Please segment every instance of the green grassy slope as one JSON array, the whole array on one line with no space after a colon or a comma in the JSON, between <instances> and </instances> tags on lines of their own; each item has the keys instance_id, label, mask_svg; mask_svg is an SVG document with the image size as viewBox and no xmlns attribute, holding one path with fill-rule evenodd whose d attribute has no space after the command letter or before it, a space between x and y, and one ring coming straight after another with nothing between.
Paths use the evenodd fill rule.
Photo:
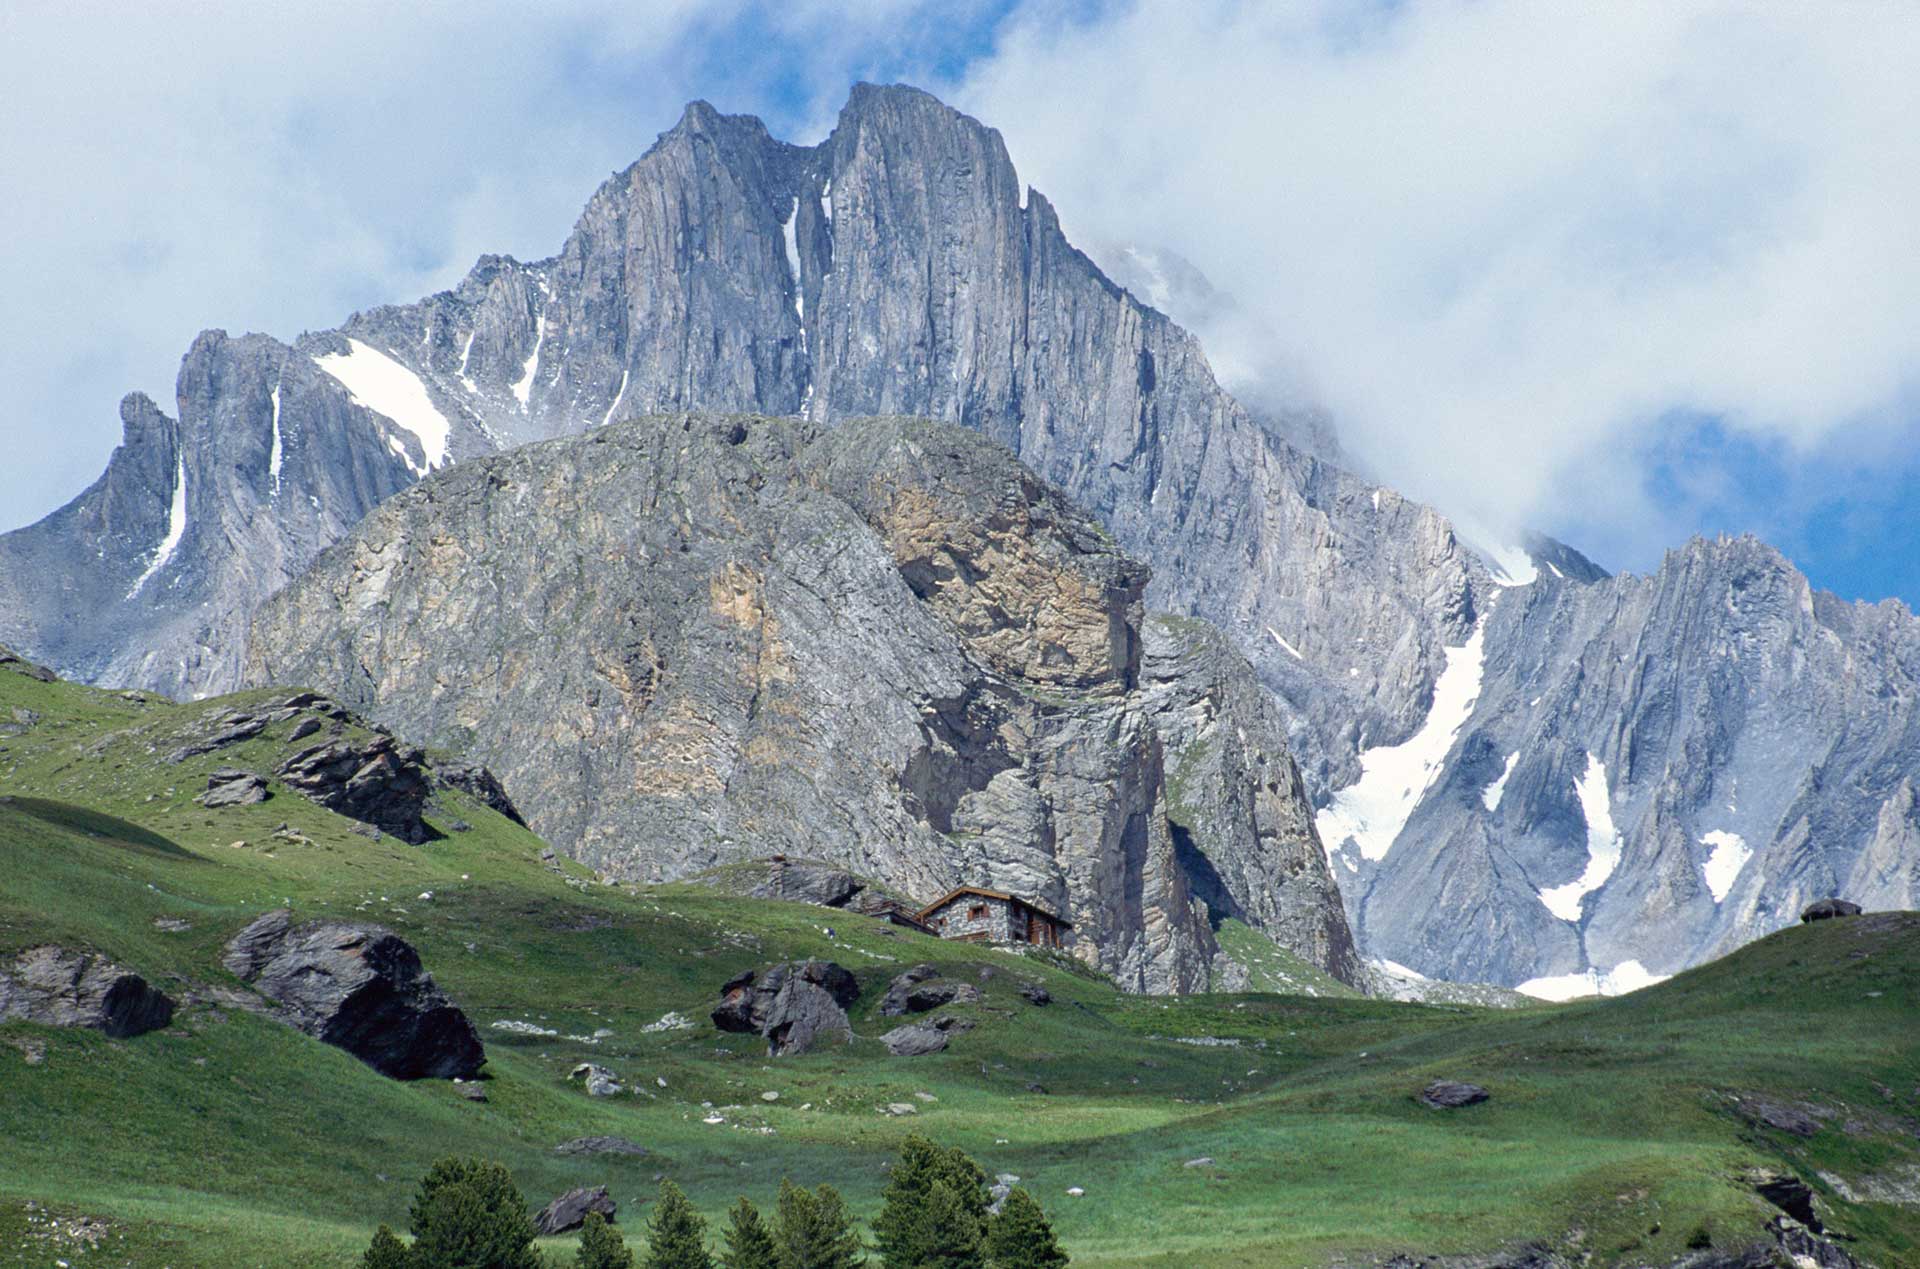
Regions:
<instances>
[{"instance_id":1,"label":"green grassy slope","mask_svg":"<svg viewBox=\"0 0 1920 1269\"><path fill-rule=\"evenodd\" d=\"M542 862L539 839L464 797L444 796L443 839L418 847L368 838L287 789L257 807L208 812L191 801L216 765L268 770L289 747L281 731L174 766L162 760L188 721L232 701L170 705L0 672L0 722L25 709L41 716L0 751L0 953L49 941L96 947L175 993L235 984L217 965L223 940L267 906L378 919L414 941L437 980L473 1015L489 1048L488 1102L467 1102L445 1083L396 1084L321 1044L235 1009L190 1004L168 1029L128 1041L17 1024L0 1025L0 1264L143 1265L349 1264L380 1219L401 1224L414 1179L437 1154L472 1151L503 1159L536 1204L571 1185L609 1183L632 1232L658 1173L674 1177L713 1218L741 1192L769 1203L782 1175L839 1184L862 1216L876 1210L886 1162L906 1132L922 1130L1029 1184L1080 1264L1308 1265L1399 1250L1464 1252L1535 1237L1608 1263L1665 1263L1701 1230L1723 1247L1753 1238L1770 1212L1742 1179L1751 1168L1791 1169L1810 1181L1859 1254L1884 1265L1920 1262L1915 1208L1840 1197L1920 1163L1919 918L1907 914L1790 930L1656 988L1616 1000L1508 1012L1262 992L1171 1000L1124 997L1088 974L1003 950L946 943L819 908L744 900L701 887L605 887L566 862ZM753 1037L719 1035L705 1020L718 984L738 970L801 955L831 956L860 976L856 1046L773 1062ZM893 1024L872 1014L888 977L923 959L983 987L974 1029L933 1058L893 1059L872 1038ZM1739 1093L1807 1103L1826 1125L1806 1140L1750 1126L1731 1107ZM1439 1075L1484 1083L1493 1100L1455 1113L1426 1111L1412 1094ZM44 1209L108 1222L101 1247L83 1255L44 1239ZM646 1159L558 1158L553 1144L588 1133L618 1133L651 1148ZM592 1100L564 1077L584 1059L613 1068L635 1094ZM1036 1009L1016 995L1021 979L1045 982L1056 1003ZM557 1035L510 1035L496 1021L527 1022ZM693 1026L657 1028L674 1011Z\"/></svg>"}]
</instances>

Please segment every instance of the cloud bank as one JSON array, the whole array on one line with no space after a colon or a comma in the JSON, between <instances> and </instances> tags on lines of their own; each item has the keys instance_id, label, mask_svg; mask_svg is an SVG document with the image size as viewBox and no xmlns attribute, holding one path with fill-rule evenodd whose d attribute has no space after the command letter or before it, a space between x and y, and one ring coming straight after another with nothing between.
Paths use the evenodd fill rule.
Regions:
<instances>
[{"instance_id":1,"label":"cloud bank","mask_svg":"<svg viewBox=\"0 0 1920 1269\"><path fill-rule=\"evenodd\" d=\"M965 107L1003 128L1023 178L1051 195L1077 240L1171 246L1238 298L1313 396L1331 408L1350 451L1402 490L1489 525L1582 525L1638 566L1697 525L1705 499L1729 493L1647 478L1683 420L1700 418L1778 457L1771 471L1912 437L1920 372L1920 254L1911 247L1920 181L1920 8L1906 5L1607 4L1572 6L1503 0L1243 5L1191 0L1110 10L1047 5L1022 12L952 90ZM1769 490L1745 499L1764 521ZM1721 469L1723 481L1761 468Z\"/></svg>"}]
</instances>

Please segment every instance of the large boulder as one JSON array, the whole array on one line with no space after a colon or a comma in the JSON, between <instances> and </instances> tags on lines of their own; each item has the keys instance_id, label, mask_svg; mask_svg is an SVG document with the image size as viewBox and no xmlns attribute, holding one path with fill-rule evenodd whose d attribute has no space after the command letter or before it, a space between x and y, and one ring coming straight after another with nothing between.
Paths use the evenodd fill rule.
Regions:
<instances>
[{"instance_id":1,"label":"large boulder","mask_svg":"<svg viewBox=\"0 0 1920 1269\"><path fill-rule=\"evenodd\" d=\"M485 1060L484 1049L470 1020L432 981L413 947L385 927L357 922L317 921L296 926L283 908L257 918L229 941L223 963L229 970L282 1007L285 1019L299 1030L349 1052L382 1073L396 1079L474 1077Z\"/></svg>"},{"instance_id":2,"label":"large boulder","mask_svg":"<svg viewBox=\"0 0 1920 1269\"><path fill-rule=\"evenodd\" d=\"M776 965L762 972L748 971L723 984L721 1002L710 1015L719 1030L764 1035L772 1056L789 1056L807 1052L820 1040L831 1037L850 1042L853 1033L844 1009L858 998L859 988L852 974L837 963L816 960Z\"/></svg>"},{"instance_id":3,"label":"large boulder","mask_svg":"<svg viewBox=\"0 0 1920 1269\"><path fill-rule=\"evenodd\" d=\"M1843 917L1859 916L1863 911L1859 904L1836 898L1829 898L1817 901L1806 908L1801 915L1801 922L1807 923Z\"/></svg>"},{"instance_id":4,"label":"large boulder","mask_svg":"<svg viewBox=\"0 0 1920 1269\"><path fill-rule=\"evenodd\" d=\"M269 796L266 780L258 774L238 768L219 768L209 775L207 789L197 800L204 806L211 809L259 804Z\"/></svg>"},{"instance_id":5,"label":"large boulder","mask_svg":"<svg viewBox=\"0 0 1920 1269\"><path fill-rule=\"evenodd\" d=\"M899 1017L909 1012L908 996L921 984L939 976L939 970L931 964L921 964L912 967L893 978L879 1005L879 1014L888 1017Z\"/></svg>"},{"instance_id":6,"label":"large boulder","mask_svg":"<svg viewBox=\"0 0 1920 1269\"><path fill-rule=\"evenodd\" d=\"M431 786L422 750L398 746L390 735L376 734L363 740L341 738L303 749L286 760L275 772L282 782L330 810L382 830L412 844L425 843L432 835L423 818Z\"/></svg>"},{"instance_id":7,"label":"large boulder","mask_svg":"<svg viewBox=\"0 0 1920 1269\"><path fill-rule=\"evenodd\" d=\"M766 874L752 885L748 893L755 898L801 902L832 908L843 907L864 889L864 885L846 870L815 862L789 860L779 857L767 861Z\"/></svg>"},{"instance_id":8,"label":"large boulder","mask_svg":"<svg viewBox=\"0 0 1920 1269\"><path fill-rule=\"evenodd\" d=\"M0 1021L20 1020L61 1027L90 1027L117 1038L129 1038L166 1026L173 1016L174 1002L140 976L98 955L49 945L28 949L0 972Z\"/></svg>"},{"instance_id":9,"label":"large boulder","mask_svg":"<svg viewBox=\"0 0 1920 1269\"><path fill-rule=\"evenodd\" d=\"M534 1225L541 1236L554 1236L580 1228L590 1212L598 1212L610 1222L615 1218L616 1204L609 1194L606 1185L571 1189L557 1197L535 1216Z\"/></svg>"},{"instance_id":10,"label":"large boulder","mask_svg":"<svg viewBox=\"0 0 1920 1269\"><path fill-rule=\"evenodd\" d=\"M881 1037L882 1042L893 1056L921 1056L936 1053L945 1049L949 1042L948 1032L935 1026L919 1023L913 1023L893 1029Z\"/></svg>"}]
</instances>

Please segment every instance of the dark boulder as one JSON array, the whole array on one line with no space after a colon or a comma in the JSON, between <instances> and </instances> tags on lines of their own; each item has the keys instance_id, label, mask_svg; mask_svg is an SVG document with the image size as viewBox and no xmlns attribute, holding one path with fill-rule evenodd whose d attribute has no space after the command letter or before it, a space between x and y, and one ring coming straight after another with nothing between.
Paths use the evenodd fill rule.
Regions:
<instances>
[{"instance_id":1,"label":"dark boulder","mask_svg":"<svg viewBox=\"0 0 1920 1269\"><path fill-rule=\"evenodd\" d=\"M371 924L323 921L294 926L287 910L275 910L251 923L228 942L224 966L282 1008L285 1020L303 1032L349 1052L382 1073L396 1079L473 1077L485 1060L484 1049L470 1021L431 980L413 947L387 929Z\"/></svg>"},{"instance_id":2,"label":"dark boulder","mask_svg":"<svg viewBox=\"0 0 1920 1269\"><path fill-rule=\"evenodd\" d=\"M117 1038L130 1038L166 1026L173 1016L174 1002L139 975L95 954L43 945L21 953L10 966L0 970L0 1021L19 1020L60 1027L90 1027Z\"/></svg>"},{"instance_id":3,"label":"dark boulder","mask_svg":"<svg viewBox=\"0 0 1920 1269\"><path fill-rule=\"evenodd\" d=\"M40 682L49 683L57 681L57 676L48 668L25 660L4 646L0 646L0 668L20 674Z\"/></svg>"},{"instance_id":4,"label":"dark boulder","mask_svg":"<svg viewBox=\"0 0 1920 1269\"><path fill-rule=\"evenodd\" d=\"M1049 991L1043 986L1037 983L1028 982L1022 984L1018 993L1031 1004L1037 1006L1045 1006L1050 1004L1052 999Z\"/></svg>"},{"instance_id":5,"label":"dark boulder","mask_svg":"<svg viewBox=\"0 0 1920 1269\"><path fill-rule=\"evenodd\" d=\"M1861 916L1862 910L1859 904L1836 898L1829 898L1817 901L1806 908L1801 915L1801 922L1807 923L1843 917Z\"/></svg>"},{"instance_id":6,"label":"dark boulder","mask_svg":"<svg viewBox=\"0 0 1920 1269\"><path fill-rule=\"evenodd\" d=\"M271 720L266 715L252 715L236 711L226 710L215 714L205 721L205 729L198 737L166 754L165 761L171 764L178 764L194 757L254 738L263 732Z\"/></svg>"},{"instance_id":7,"label":"dark boulder","mask_svg":"<svg viewBox=\"0 0 1920 1269\"><path fill-rule=\"evenodd\" d=\"M934 1026L918 1023L914 1023L896 1028L881 1037L882 1042L893 1056L921 1056L943 1051L949 1043L949 1033Z\"/></svg>"},{"instance_id":8,"label":"dark boulder","mask_svg":"<svg viewBox=\"0 0 1920 1269\"><path fill-rule=\"evenodd\" d=\"M767 1038L772 1056L786 1056L807 1052L818 1040L833 1036L849 1041L853 1034L844 1009L858 998L859 986L851 973L835 962L815 961L778 964L762 972L749 971L736 976L723 985L721 1002L710 1015L718 1030L762 1035Z\"/></svg>"},{"instance_id":9,"label":"dark boulder","mask_svg":"<svg viewBox=\"0 0 1920 1269\"><path fill-rule=\"evenodd\" d=\"M939 970L931 964L919 964L892 978L879 1006L880 1015L888 1017L899 1017L912 1010L908 999L919 985L939 976ZM930 1005L922 1008L938 1007Z\"/></svg>"},{"instance_id":10,"label":"dark boulder","mask_svg":"<svg viewBox=\"0 0 1920 1269\"><path fill-rule=\"evenodd\" d=\"M554 1236L581 1228L589 1212L598 1212L611 1223L615 1218L617 1204L610 1196L606 1186L574 1188L558 1196L535 1216L534 1225L541 1236Z\"/></svg>"},{"instance_id":11,"label":"dark boulder","mask_svg":"<svg viewBox=\"0 0 1920 1269\"><path fill-rule=\"evenodd\" d=\"M211 808L252 805L265 801L269 795L266 779L256 773L236 768L220 768L210 774L206 791L197 799L202 805Z\"/></svg>"},{"instance_id":12,"label":"dark boulder","mask_svg":"<svg viewBox=\"0 0 1920 1269\"><path fill-rule=\"evenodd\" d=\"M431 783L420 749L397 746L390 736L377 734L364 740L340 739L304 749L287 759L275 772L282 781L324 807L413 844L424 843L432 835L423 818Z\"/></svg>"},{"instance_id":13,"label":"dark boulder","mask_svg":"<svg viewBox=\"0 0 1920 1269\"><path fill-rule=\"evenodd\" d=\"M865 888L847 871L816 863L775 859L767 862L767 874L752 886L748 893L755 898L801 902L832 908L844 907Z\"/></svg>"},{"instance_id":14,"label":"dark boulder","mask_svg":"<svg viewBox=\"0 0 1920 1269\"><path fill-rule=\"evenodd\" d=\"M441 786L461 791L518 824L525 826L525 821L510 798L501 782L488 768L479 764L465 761L434 762L432 769L433 779Z\"/></svg>"},{"instance_id":15,"label":"dark boulder","mask_svg":"<svg viewBox=\"0 0 1920 1269\"><path fill-rule=\"evenodd\" d=\"M1486 1089L1474 1084L1440 1079L1429 1084L1420 1094L1420 1101L1431 1109L1453 1109L1488 1101L1490 1096Z\"/></svg>"},{"instance_id":16,"label":"dark boulder","mask_svg":"<svg viewBox=\"0 0 1920 1269\"><path fill-rule=\"evenodd\" d=\"M1824 1227L1813 1207L1813 1190L1796 1176L1777 1174L1762 1178L1754 1186L1755 1192L1808 1229L1816 1233L1822 1232Z\"/></svg>"},{"instance_id":17,"label":"dark boulder","mask_svg":"<svg viewBox=\"0 0 1920 1269\"><path fill-rule=\"evenodd\" d=\"M1809 1139L1820 1131L1820 1121L1800 1107L1760 1097L1741 1097L1735 1103L1735 1113L1750 1124L1783 1132Z\"/></svg>"}]
</instances>

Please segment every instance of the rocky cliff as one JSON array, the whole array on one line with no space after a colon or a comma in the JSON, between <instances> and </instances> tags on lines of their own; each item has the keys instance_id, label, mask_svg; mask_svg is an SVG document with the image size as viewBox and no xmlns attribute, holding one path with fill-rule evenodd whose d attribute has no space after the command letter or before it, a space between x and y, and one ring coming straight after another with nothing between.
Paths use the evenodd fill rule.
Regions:
<instances>
[{"instance_id":1,"label":"rocky cliff","mask_svg":"<svg viewBox=\"0 0 1920 1269\"><path fill-rule=\"evenodd\" d=\"M386 503L257 616L250 646L253 679L321 684L397 727L470 750L499 772L534 829L613 876L656 881L775 853L828 861L929 900L962 883L1016 891L1075 921L1079 950L1134 991L1204 988L1217 950L1210 925L1231 914L1351 982L1360 968L1277 714L1243 659L1201 622L1145 620L1141 602L1149 571L1122 554L1101 526L990 441L952 425L865 419L837 427L755 416L675 415L638 420L456 466Z\"/></svg>"}]
</instances>

